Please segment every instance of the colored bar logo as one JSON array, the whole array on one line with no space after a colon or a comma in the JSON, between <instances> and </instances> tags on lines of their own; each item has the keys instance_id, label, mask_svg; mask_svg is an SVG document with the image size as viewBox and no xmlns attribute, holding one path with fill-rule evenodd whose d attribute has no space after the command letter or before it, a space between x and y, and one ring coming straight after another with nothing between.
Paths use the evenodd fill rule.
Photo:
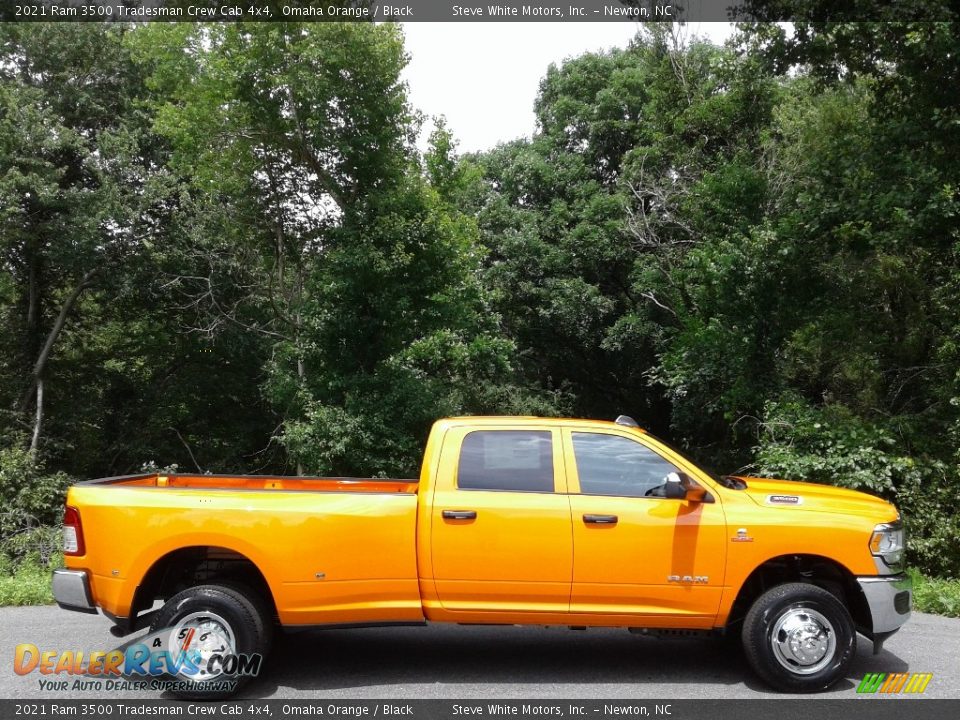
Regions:
<instances>
[{"instance_id":1,"label":"colored bar logo","mask_svg":"<svg viewBox=\"0 0 960 720\"><path fill-rule=\"evenodd\" d=\"M933 677L933 673L867 673L857 688L856 693L915 694L923 693Z\"/></svg>"}]
</instances>

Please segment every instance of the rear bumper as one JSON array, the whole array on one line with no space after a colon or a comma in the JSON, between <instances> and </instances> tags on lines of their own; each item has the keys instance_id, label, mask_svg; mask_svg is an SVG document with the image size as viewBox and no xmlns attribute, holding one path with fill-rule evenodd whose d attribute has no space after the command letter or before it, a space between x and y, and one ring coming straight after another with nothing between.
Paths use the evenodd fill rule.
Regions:
<instances>
[{"instance_id":1,"label":"rear bumper","mask_svg":"<svg viewBox=\"0 0 960 720\"><path fill-rule=\"evenodd\" d=\"M53 571L52 584L52 590L55 601L63 609L95 614L97 613L97 609L93 601L88 574L84 571L61 569Z\"/></svg>"},{"instance_id":2,"label":"rear bumper","mask_svg":"<svg viewBox=\"0 0 960 720\"><path fill-rule=\"evenodd\" d=\"M872 632L874 636L887 637L900 628L910 618L912 603L912 580L908 575L860 577L856 579L867 601L872 621Z\"/></svg>"}]
</instances>

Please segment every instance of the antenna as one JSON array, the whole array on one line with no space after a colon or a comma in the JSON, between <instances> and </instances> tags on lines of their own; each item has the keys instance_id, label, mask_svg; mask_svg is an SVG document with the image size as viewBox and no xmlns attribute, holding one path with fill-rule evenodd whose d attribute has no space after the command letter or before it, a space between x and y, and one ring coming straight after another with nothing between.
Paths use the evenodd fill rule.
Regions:
<instances>
[{"instance_id":1,"label":"antenna","mask_svg":"<svg viewBox=\"0 0 960 720\"><path fill-rule=\"evenodd\" d=\"M615 421L616 424L628 427L640 428L638 424L632 417L625 415L619 415Z\"/></svg>"}]
</instances>

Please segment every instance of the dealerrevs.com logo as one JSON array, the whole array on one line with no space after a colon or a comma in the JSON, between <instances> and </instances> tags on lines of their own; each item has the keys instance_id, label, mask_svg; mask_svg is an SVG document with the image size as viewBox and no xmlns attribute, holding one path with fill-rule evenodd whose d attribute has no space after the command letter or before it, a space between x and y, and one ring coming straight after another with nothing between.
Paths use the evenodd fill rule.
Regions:
<instances>
[{"instance_id":1,"label":"dealerrevs.com logo","mask_svg":"<svg viewBox=\"0 0 960 720\"><path fill-rule=\"evenodd\" d=\"M857 688L857 693L912 694L922 694L933 677L933 673L867 673Z\"/></svg>"},{"instance_id":2,"label":"dealerrevs.com logo","mask_svg":"<svg viewBox=\"0 0 960 720\"><path fill-rule=\"evenodd\" d=\"M151 633L124 647L103 651L42 649L31 643L17 644L14 655L14 671L19 675L37 674L39 690L57 692L142 690L231 691L236 688L239 678L257 676L263 661L262 655L253 653L237 653L232 635L215 624L206 624L201 620L186 626L180 624Z\"/></svg>"}]
</instances>

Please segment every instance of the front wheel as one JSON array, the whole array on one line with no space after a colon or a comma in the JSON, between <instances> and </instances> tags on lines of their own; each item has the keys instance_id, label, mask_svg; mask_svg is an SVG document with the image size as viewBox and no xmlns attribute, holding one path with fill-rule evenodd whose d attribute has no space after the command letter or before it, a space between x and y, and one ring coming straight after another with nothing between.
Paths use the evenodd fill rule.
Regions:
<instances>
[{"instance_id":1,"label":"front wheel","mask_svg":"<svg viewBox=\"0 0 960 720\"><path fill-rule=\"evenodd\" d=\"M169 690L183 699L218 699L230 696L260 671L270 647L272 636L270 616L263 601L254 593L243 587L220 585L201 585L183 591L168 600L155 616L151 625L151 635L165 642L173 670L168 676L175 682Z\"/></svg>"},{"instance_id":2,"label":"front wheel","mask_svg":"<svg viewBox=\"0 0 960 720\"><path fill-rule=\"evenodd\" d=\"M772 588L756 600L744 620L742 639L747 660L755 672L772 687L785 692L803 693L824 690L844 676L855 654L857 633L847 608L831 593L814 585L802 583L789 583Z\"/></svg>"}]
</instances>

